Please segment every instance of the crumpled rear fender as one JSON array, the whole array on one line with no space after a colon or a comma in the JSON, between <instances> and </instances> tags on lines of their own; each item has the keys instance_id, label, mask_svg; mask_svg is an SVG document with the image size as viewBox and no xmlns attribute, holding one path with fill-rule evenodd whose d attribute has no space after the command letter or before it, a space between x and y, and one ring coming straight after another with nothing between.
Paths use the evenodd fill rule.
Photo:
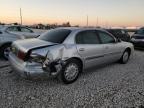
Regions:
<instances>
[{"instance_id":1,"label":"crumpled rear fender","mask_svg":"<svg viewBox=\"0 0 144 108\"><path fill-rule=\"evenodd\" d=\"M51 57L53 60L54 61L60 59L64 61L68 60L68 59L76 57L77 58L81 58L77 51L76 46L73 44L68 45L62 44L63 45L58 45L50 47L48 53L47 54L47 58Z\"/></svg>"},{"instance_id":2,"label":"crumpled rear fender","mask_svg":"<svg viewBox=\"0 0 144 108\"><path fill-rule=\"evenodd\" d=\"M43 68L45 71L49 71L54 75L58 74L61 70L64 65L65 65L67 60L71 58L79 58L79 59L81 58L77 51L76 47L75 45L71 45L59 44L60 45L56 45L40 49L35 50L31 53L36 53L40 55L45 57L45 61L42 64Z\"/></svg>"}]
</instances>

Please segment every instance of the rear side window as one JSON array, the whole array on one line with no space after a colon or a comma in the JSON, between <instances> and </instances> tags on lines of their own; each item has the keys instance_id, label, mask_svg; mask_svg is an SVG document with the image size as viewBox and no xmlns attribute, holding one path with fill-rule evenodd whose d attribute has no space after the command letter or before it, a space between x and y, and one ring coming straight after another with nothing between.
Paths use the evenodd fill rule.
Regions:
<instances>
[{"instance_id":1,"label":"rear side window","mask_svg":"<svg viewBox=\"0 0 144 108\"><path fill-rule=\"evenodd\" d=\"M98 31L98 33L102 43L104 44L113 43L115 42L115 40L112 36L107 33L100 31Z\"/></svg>"},{"instance_id":2,"label":"rear side window","mask_svg":"<svg viewBox=\"0 0 144 108\"><path fill-rule=\"evenodd\" d=\"M97 35L95 31L83 31L85 32L80 32L76 37L76 43L79 44L100 44L100 42Z\"/></svg>"},{"instance_id":3,"label":"rear side window","mask_svg":"<svg viewBox=\"0 0 144 108\"><path fill-rule=\"evenodd\" d=\"M49 31L43 34L38 38L45 41L47 41L55 43L63 43L63 42L71 32L71 30L65 29L52 29L54 30L49 30Z\"/></svg>"},{"instance_id":4,"label":"rear side window","mask_svg":"<svg viewBox=\"0 0 144 108\"><path fill-rule=\"evenodd\" d=\"M20 32L20 31L19 27L15 26L11 26L13 27L9 27L8 26L7 31L14 32Z\"/></svg>"}]
</instances>

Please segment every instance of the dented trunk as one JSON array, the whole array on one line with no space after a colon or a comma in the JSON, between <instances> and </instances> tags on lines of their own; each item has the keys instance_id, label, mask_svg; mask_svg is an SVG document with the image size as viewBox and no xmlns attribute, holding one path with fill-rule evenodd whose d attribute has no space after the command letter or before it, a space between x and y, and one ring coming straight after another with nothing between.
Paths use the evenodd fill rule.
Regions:
<instances>
[{"instance_id":1,"label":"dented trunk","mask_svg":"<svg viewBox=\"0 0 144 108\"><path fill-rule=\"evenodd\" d=\"M15 55L19 57L19 55L22 56L19 54L23 54L23 57L19 59L25 60L24 61L28 60L30 55L33 50L44 48L55 45L57 44L45 41L38 39L28 39L27 41L27 39L22 41L21 40L14 42L12 46L12 51Z\"/></svg>"}]
</instances>

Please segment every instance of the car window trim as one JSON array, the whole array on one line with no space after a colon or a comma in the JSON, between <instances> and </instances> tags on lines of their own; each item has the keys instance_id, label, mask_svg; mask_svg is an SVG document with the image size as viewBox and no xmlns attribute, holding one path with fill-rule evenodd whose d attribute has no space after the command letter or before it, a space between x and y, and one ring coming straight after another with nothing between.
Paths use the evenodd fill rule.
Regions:
<instances>
[{"instance_id":1,"label":"car window trim","mask_svg":"<svg viewBox=\"0 0 144 108\"><path fill-rule=\"evenodd\" d=\"M98 34L99 38L101 42L101 44L111 44L116 43L116 38L109 33L105 32L106 31L96 30ZM102 32L107 34L113 38L115 42L111 43L103 43L100 37L99 32Z\"/></svg>"},{"instance_id":2,"label":"car window trim","mask_svg":"<svg viewBox=\"0 0 144 108\"><path fill-rule=\"evenodd\" d=\"M30 31L27 33L33 33L35 32L27 27L20 27L20 31L22 32L22 28L24 28Z\"/></svg>"},{"instance_id":3,"label":"car window trim","mask_svg":"<svg viewBox=\"0 0 144 108\"><path fill-rule=\"evenodd\" d=\"M74 41L76 45L100 45L101 43L101 41L96 30L83 30L81 31L77 33L76 33ZM88 32L86 31L91 31L95 32L99 42L99 44L79 44L76 42L76 38L78 34L84 32Z\"/></svg>"}]
</instances>

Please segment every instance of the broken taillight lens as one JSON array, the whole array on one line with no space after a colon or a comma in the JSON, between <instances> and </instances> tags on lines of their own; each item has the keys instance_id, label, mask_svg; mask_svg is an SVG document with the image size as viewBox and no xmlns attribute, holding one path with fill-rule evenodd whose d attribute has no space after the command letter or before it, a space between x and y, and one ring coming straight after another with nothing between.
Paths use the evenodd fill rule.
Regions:
<instances>
[{"instance_id":1,"label":"broken taillight lens","mask_svg":"<svg viewBox=\"0 0 144 108\"><path fill-rule=\"evenodd\" d=\"M43 63L46 58L44 58L46 57L36 53L31 53L30 56L30 61L33 61L39 63Z\"/></svg>"},{"instance_id":2,"label":"broken taillight lens","mask_svg":"<svg viewBox=\"0 0 144 108\"><path fill-rule=\"evenodd\" d=\"M19 59L24 60L26 55L24 52L19 50L18 53L18 58L21 58Z\"/></svg>"}]
</instances>

